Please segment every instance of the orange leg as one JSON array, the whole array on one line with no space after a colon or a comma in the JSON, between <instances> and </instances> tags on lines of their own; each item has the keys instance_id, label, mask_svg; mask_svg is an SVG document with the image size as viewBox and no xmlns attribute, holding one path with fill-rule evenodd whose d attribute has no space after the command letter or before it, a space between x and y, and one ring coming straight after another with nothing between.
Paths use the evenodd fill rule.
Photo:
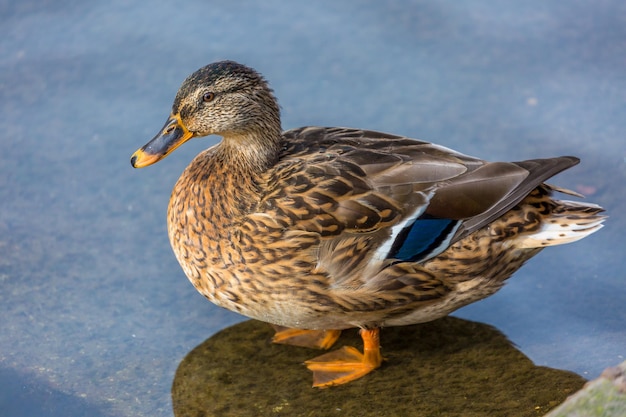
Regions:
<instances>
[{"instance_id":1,"label":"orange leg","mask_svg":"<svg viewBox=\"0 0 626 417\"><path fill-rule=\"evenodd\" d=\"M362 354L356 348L344 346L340 349L317 357L311 360L304 362L313 373L314 387L324 388L336 385L344 384L359 378L369 373L380 366L382 362L382 357L380 353L379 336L379 328L369 330L365 329L361 329L360 333L364 344L364 350Z\"/></svg>"},{"instance_id":2,"label":"orange leg","mask_svg":"<svg viewBox=\"0 0 626 417\"><path fill-rule=\"evenodd\" d=\"M272 340L273 343L292 345L296 346L323 349L328 349L334 344L341 334L341 330L307 330L290 328L274 325L273 326L276 332Z\"/></svg>"}]
</instances>

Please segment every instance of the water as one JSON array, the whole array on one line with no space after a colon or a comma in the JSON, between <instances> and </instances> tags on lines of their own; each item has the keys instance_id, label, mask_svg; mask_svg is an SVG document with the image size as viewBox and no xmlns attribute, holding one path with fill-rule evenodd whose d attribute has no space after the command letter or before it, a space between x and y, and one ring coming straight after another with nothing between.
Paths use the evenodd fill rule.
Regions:
<instances>
[{"instance_id":1,"label":"water","mask_svg":"<svg viewBox=\"0 0 626 417\"><path fill-rule=\"evenodd\" d=\"M583 192L611 214L605 229L580 242L544 251L527 264L499 294L457 312L456 316L494 325L538 365L574 371L589 379L624 359L626 306L625 253L621 231L626 225L626 24L626 6L620 1L435 2L325 1L303 4L274 1L254 2L98 2L0 1L0 241L0 415L17 416L44 415L171 416L170 389L176 368L185 355L216 332L243 319L210 304L191 287L173 257L166 237L165 212L172 184L194 155L217 139L211 138L190 142L162 163L140 171L131 169L128 157L161 127L181 80L198 67L220 59L233 59L254 66L269 79L281 103L285 129L309 124L353 126L399 133L431 141L491 160L515 160L572 153L584 162L551 182Z\"/></svg>"}]
</instances>

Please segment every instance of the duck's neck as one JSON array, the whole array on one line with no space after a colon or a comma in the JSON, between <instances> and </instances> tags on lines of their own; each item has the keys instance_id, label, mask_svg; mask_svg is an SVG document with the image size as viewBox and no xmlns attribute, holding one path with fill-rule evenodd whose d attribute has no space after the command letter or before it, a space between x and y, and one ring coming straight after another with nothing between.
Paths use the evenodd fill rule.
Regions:
<instances>
[{"instance_id":1,"label":"duck's neck","mask_svg":"<svg viewBox=\"0 0 626 417\"><path fill-rule=\"evenodd\" d=\"M243 175L248 175L254 178L259 176L269 168L276 164L281 148L281 131L280 127L271 130L267 129L261 130L257 133L253 131L244 133L234 133L225 135L221 143L216 146L214 157L216 161L224 166L229 171L233 171Z\"/></svg>"}]
</instances>

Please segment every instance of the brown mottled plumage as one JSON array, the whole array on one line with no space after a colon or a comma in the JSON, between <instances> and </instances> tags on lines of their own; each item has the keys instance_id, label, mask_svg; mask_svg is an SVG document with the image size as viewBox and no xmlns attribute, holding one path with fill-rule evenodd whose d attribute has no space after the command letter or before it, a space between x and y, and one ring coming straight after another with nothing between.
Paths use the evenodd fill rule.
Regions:
<instances>
[{"instance_id":1,"label":"brown mottled plumage","mask_svg":"<svg viewBox=\"0 0 626 417\"><path fill-rule=\"evenodd\" d=\"M574 156L516 162L488 162L436 145L400 136L357 129L308 127L282 132L278 104L264 79L252 69L228 60L203 67L185 80L174 101L172 112L161 133L131 157L133 166L140 167L155 163L191 137L221 134L223 141L199 154L188 166L174 187L168 211L168 231L176 257L193 285L213 303L277 326L275 342L329 348L344 328L361 327L365 353L347 347L306 362L314 374L315 385L321 387L344 383L362 376L381 364L377 330L384 326L406 325L433 320L496 292L516 269L545 246L573 242L601 228L603 210L595 204L553 200L552 191L575 194L542 182L579 162Z\"/></svg>"}]
</instances>

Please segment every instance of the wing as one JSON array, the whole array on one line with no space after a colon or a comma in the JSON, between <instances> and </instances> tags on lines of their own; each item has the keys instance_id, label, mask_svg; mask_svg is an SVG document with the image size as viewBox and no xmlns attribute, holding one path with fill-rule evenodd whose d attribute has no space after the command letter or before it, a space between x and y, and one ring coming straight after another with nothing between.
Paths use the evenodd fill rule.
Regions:
<instances>
[{"instance_id":1,"label":"wing","mask_svg":"<svg viewBox=\"0 0 626 417\"><path fill-rule=\"evenodd\" d=\"M284 150L279 162L267 178L270 190L263 203L277 211L277 218L291 228L318 233L325 242L320 251L320 262L338 274L361 272L371 261L420 262L435 256L456 241L491 222L513 207L543 181L578 162L577 158L565 157L517 162L488 162L430 143L378 132L340 128L306 127L284 133Z\"/></svg>"}]
</instances>

